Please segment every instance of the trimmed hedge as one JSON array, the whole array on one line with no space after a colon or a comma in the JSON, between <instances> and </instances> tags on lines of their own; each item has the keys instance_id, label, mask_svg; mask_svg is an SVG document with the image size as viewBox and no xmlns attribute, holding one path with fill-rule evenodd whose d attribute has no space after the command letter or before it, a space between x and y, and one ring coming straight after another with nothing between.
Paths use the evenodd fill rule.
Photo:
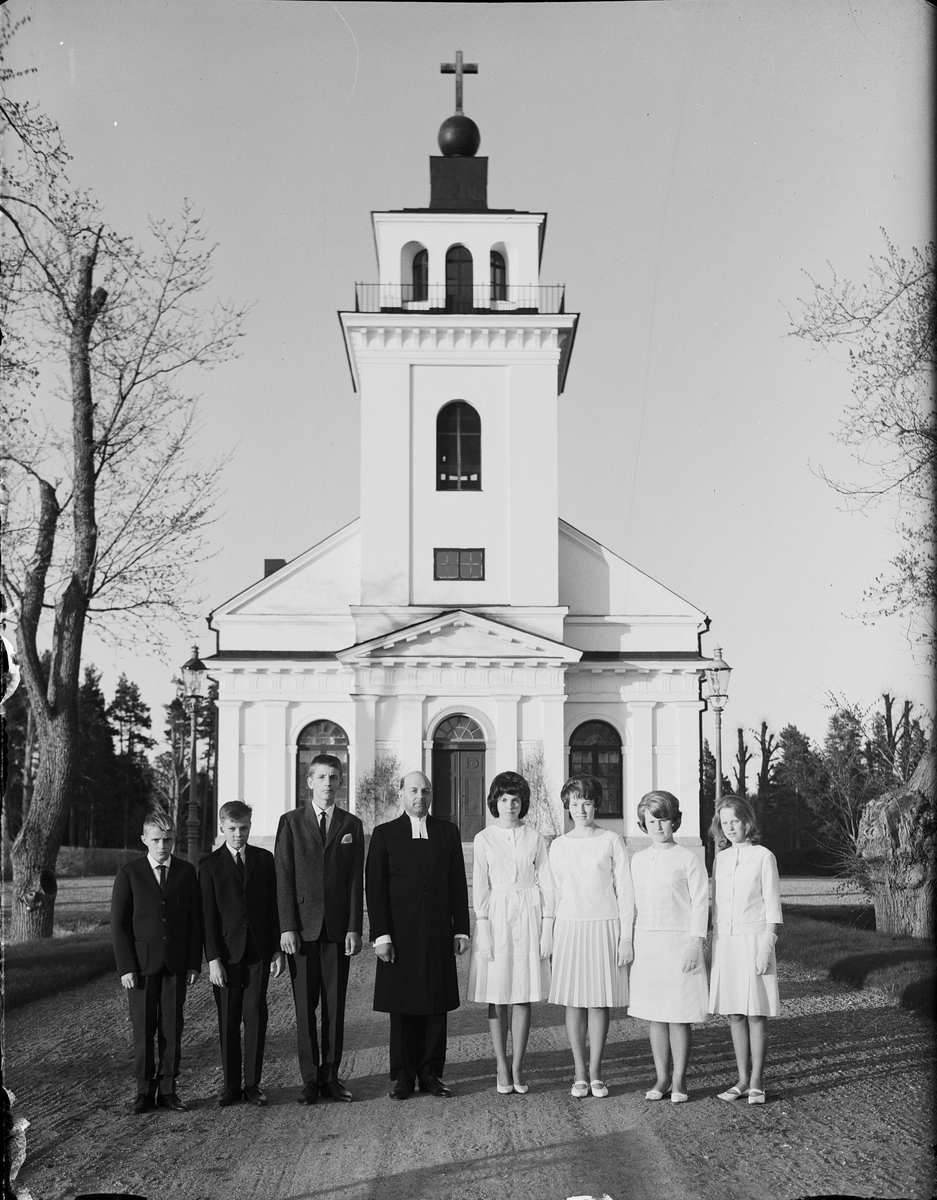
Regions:
<instances>
[{"instance_id":1,"label":"trimmed hedge","mask_svg":"<svg viewBox=\"0 0 937 1200\"><path fill-rule=\"evenodd\" d=\"M101 847L90 848L65 846L60 848L56 861L55 874L61 878L70 878L96 876L115 876L120 867L146 852L141 842L139 849L125 849Z\"/></svg>"}]
</instances>

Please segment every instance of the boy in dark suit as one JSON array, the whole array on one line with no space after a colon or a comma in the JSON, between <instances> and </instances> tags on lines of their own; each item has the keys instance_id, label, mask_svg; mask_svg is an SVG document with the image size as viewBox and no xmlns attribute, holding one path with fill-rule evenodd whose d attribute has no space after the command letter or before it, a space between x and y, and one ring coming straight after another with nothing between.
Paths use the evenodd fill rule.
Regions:
<instances>
[{"instance_id":1,"label":"boy in dark suit","mask_svg":"<svg viewBox=\"0 0 937 1200\"><path fill-rule=\"evenodd\" d=\"M186 989L198 980L202 958L201 906L196 872L194 866L172 855L174 825L165 813L152 813L145 818L142 838L148 854L119 868L112 891L111 919L114 953L123 988L127 989L133 1033L137 1095L132 1107L135 1114L143 1113L159 1105L180 1112L189 1111L175 1090L179 1070Z\"/></svg>"},{"instance_id":2,"label":"boy in dark suit","mask_svg":"<svg viewBox=\"0 0 937 1200\"><path fill-rule=\"evenodd\" d=\"M266 997L269 975L279 976L283 968L273 855L266 849L248 845L253 808L239 800L225 803L219 811L220 830L226 842L200 863L199 876L202 898L205 950L218 1013L224 1083L218 1106L225 1107L244 1099L257 1106L266 1105L266 1097L260 1086L268 1013ZM240 1027L244 1020L243 1091L241 1084L242 1060Z\"/></svg>"},{"instance_id":3,"label":"boy in dark suit","mask_svg":"<svg viewBox=\"0 0 937 1200\"><path fill-rule=\"evenodd\" d=\"M297 1103L310 1105L323 1093L338 1101L352 1101L352 1092L337 1078L343 1047L344 1012L350 957L360 953L363 918L363 880L364 842L362 820L334 804L342 779L342 765L337 757L320 753L311 760L308 777L312 801L281 816L274 846L282 949L287 953L296 1010L298 1054L303 1084ZM316 1034L316 1007L320 1007L321 1043Z\"/></svg>"}]
</instances>

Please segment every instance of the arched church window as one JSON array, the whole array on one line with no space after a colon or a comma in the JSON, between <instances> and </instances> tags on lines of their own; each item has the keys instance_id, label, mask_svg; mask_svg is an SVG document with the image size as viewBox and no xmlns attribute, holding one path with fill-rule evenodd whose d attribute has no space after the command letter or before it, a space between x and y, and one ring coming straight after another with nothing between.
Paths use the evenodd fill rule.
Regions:
<instances>
[{"instance_id":1,"label":"arched church window","mask_svg":"<svg viewBox=\"0 0 937 1200\"><path fill-rule=\"evenodd\" d=\"M577 727L570 739L569 762L569 776L588 774L599 778L603 788L603 802L598 814L609 816L619 816L623 815L622 758L622 744L619 736L612 726L602 721L589 721Z\"/></svg>"},{"instance_id":2,"label":"arched church window","mask_svg":"<svg viewBox=\"0 0 937 1200\"><path fill-rule=\"evenodd\" d=\"M496 301L505 301L507 297L507 277L505 259L499 251L492 250L490 254L490 270L491 300Z\"/></svg>"},{"instance_id":3,"label":"arched church window","mask_svg":"<svg viewBox=\"0 0 937 1200\"><path fill-rule=\"evenodd\" d=\"M300 807L311 800L311 793L308 788L307 779L312 759L319 754L329 754L338 758L342 765L343 779L336 800L341 807L348 808L348 778L349 768L348 737L344 730L334 721L323 719L312 722L301 731L297 740L296 779L296 806Z\"/></svg>"},{"instance_id":4,"label":"arched church window","mask_svg":"<svg viewBox=\"0 0 937 1200\"><path fill-rule=\"evenodd\" d=\"M450 745L469 743L485 743L485 737L484 732L476 721L463 714L457 714L443 720L436 729L434 735L434 743L440 743Z\"/></svg>"},{"instance_id":5,"label":"arched church window","mask_svg":"<svg viewBox=\"0 0 937 1200\"><path fill-rule=\"evenodd\" d=\"M412 268L412 301L425 301L428 297L428 252L424 249L417 252L413 259Z\"/></svg>"},{"instance_id":6,"label":"arched church window","mask_svg":"<svg viewBox=\"0 0 937 1200\"><path fill-rule=\"evenodd\" d=\"M436 490L481 490L481 424L479 415L473 407L463 400L456 400L445 405L438 414L436 435L437 447L437 461Z\"/></svg>"},{"instance_id":7,"label":"arched church window","mask_svg":"<svg viewBox=\"0 0 937 1200\"><path fill-rule=\"evenodd\" d=\"M448 250L446 256L446 307L448 312L464 313L471 312L473 308L473 259L468 249L462 245L455 245Z\"/></svg>"}]
</instances>

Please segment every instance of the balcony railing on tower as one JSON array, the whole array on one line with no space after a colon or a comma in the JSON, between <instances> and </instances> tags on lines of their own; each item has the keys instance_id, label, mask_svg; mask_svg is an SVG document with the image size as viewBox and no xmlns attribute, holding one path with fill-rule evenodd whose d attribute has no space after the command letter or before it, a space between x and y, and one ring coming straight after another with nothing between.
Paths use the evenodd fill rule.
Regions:
<instances>
[{"instance_id":1,"label":"balcony railing on tower","mask_svg":"<svg viewBox=\"0 0 937 1200\"><path fill-rule=\"evenodd\" d=\"M565 313L565 285L504 285L493 288L491 284L463 285L453 288L445 285L383 284L356 283L356 311L366 313L401 312L489 313L494 312L556 314Z\"/></svg>"}]
</instances>

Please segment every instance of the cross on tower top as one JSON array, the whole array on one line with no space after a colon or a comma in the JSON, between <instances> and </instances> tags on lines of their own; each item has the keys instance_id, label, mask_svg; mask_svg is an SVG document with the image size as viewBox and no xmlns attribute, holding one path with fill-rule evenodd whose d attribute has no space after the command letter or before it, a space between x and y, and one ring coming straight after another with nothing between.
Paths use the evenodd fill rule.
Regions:
<instances>
[{"instance_id":1,"label":"cross on tower top","mask_svg":"<svg viewBox=\"0 0 937 1200\"><path fill-rule=\"evenodd\" d=\"M478 64L463 63L463 51L457 50L455 63L442 63L440 69L442 74L456 74L456 114L463 114L463 74L478 74Z\"/></svg>"}]
</instances>

